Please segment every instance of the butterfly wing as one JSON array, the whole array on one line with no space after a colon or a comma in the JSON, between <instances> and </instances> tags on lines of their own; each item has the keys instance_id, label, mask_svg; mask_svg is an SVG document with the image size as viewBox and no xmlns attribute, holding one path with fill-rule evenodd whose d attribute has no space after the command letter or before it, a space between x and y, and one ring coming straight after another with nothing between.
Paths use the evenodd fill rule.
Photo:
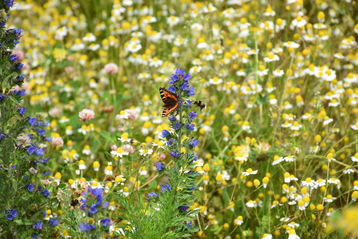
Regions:
<instances>
[{"instance_id":1,"label":"butterfly wing","mask_svg":"<svg viewBox=\"0 0 358 239\"><path fill-rule=\"evenodd\" d=\"M179 105L179 100L176 94L173 93L163 88L160 88L160 92L161 98L164 104L163 107L164 108L163 111L162 116L165 117L175 110L176 110Z\"/></svg>"}]
</instances>

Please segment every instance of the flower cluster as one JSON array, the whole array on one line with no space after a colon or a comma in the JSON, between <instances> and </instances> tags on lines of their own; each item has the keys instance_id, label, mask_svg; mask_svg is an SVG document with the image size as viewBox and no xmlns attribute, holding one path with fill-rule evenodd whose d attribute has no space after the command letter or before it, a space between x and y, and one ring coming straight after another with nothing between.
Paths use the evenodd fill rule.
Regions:
<instances>
[{"instance_id":1,"label":"flower cluster","mask_svg":"<svg viewBox=\"0 0 358 239\"><path fill-rule=\"evenodd\" d=\"M80 200L80 209L86 213L90 218L96 218L96 215L99 211L100 210L108 208L109 204L109 202L108 201L104 201L104 193L102 188L93 188L89 187L87 192L84 192L81 199ZM96 225L95 224L91 224L87 222L83 222L81 223L80 224L80 231L83 232L87 232L92 231L96 229ZM109 231L108 229L111 224L111 220L108 218L104 218L99 221L102 226L106 228L107 229L104 230Z\"/></svg>"},{"instance_id":2,"label":"flower cluster","mask_svg":"<svg viewBox=\"0 0 358 239\"><path fill-rule=\"evenodd\" d=\"M0 70L1 85L0 104L0 182L1 180L0 188L2 193L0 197L0 209L4 214L0 218L1 230L1 234L6 237L16 236L30 236L37 237L38 234L42 234L44 216L40 212L50 205L50 201L51 193L48 187L47 178L51 172L46 171L47 164L50 159L45 157L45 153L47 142L51 140L45 136L47 130L43 129L48 125L38 117L28 117L26 108L23 103L23 99L25 95L25 89L21 88L25 78L22 72L24 65L21 61L23 56L13 49L18 44L23 33L22 29L6 28L6 24L8 13L14 2L10 0L0 1ZM20 220L25 223L19 223ZM32 228L29 226L33 223ZM51 232L50 228L47 232ZM51 222L50 225L55 223Z\"/></svg>"}]
</instances>

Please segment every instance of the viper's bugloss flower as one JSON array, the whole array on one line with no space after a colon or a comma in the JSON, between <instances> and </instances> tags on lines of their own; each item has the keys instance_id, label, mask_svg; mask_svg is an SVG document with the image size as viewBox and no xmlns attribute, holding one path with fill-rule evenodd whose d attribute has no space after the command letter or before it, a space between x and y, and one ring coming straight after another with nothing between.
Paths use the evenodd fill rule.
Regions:
<instances>
[{"instance_id":1,"label":"viper's bugloss flower","mask_svg":"<svg viewBox=\"0 0 358 239\"><path fill-rule=\"evenodd\" d=\"M42 129L38 129L37 131L38 135L44 135L46 131L47 130Z\"/></svg>"},{"instance_id":2,"label":"viper's bugloss flower","mask_svg":"<svg viewBox=\"0 0 358 239\"><path fill-rule=\"evenodd\" d=\"M187 130L188 128L189 131L193 131L195 129L195 125L193 124L189 124L188 122L185 126Z\"/></svg>"},{"instance_id":3,"label":"viper's bugloss flower","mask_svg":"<svg viewBox=\"0 0 358 239\"><path fill-rule=\"evenodd\" d=\"M33 192L35 190L35 186L32 184L28 184L27 187L26 187L29 192Z\"/></svg>"},{"instance_id":4,"label":"viper's bugloss flower","mask_svg":"<svg viewBox=\"0 0 358 239\"><path fill-rule=\"evenodd\" d=\"M196 118L198 114L195 112L189 112L189 120L191 121Z\"/></svg>"},{"instance_id":5,"label":"viper's bugloss flower","mask_svg":"<svg viewBox=\"0 0 358 239\"><path fill-rule=\"evenodd\" d=\"M23 63L19 63L15 64L15 69L18 70L22 70L22 69L24 65Z\"/></svg>"},{"instance_id":6,"label":"viper's bugloss flower","mask_svg":"<svg viewBox=\"0 0 358 239\"><path fill-rule=\"evenodd\" d=\"M160 188L162 192L166 192L171 190L172 189L170 185L168 184L162 184Z\"/></svg>"},{"instance_id":7,"label":"viper's bugloss flower","mask_svg":"<svg viewBox=\"0 0 358 239\"><path fill-rule=\"evenodd\" d=\"M158 195L158 194L154 192L151 192L147 194L147 199L153 199L157 197Z\"/></svg>"},{"instance_id":8,"label":"viper's bugloss flower","mask_svg":"<svg viewBox=\"0 0 358 239\"><path fill-rule=\"evenodd\" d=\"M10 209L12 210L7 210L6 217L8 220L12 220L18 215L18 211L15 209Z\"/></svg>"},{"instance_id":9,"label":"viper's bugloss flower","mask_svg":"<svg viewBox=\"0 0 358 239\"><path fill-rule=\"evenodd\" d=\"M18 109L19 114L22 116L26 113L26 107L22 107Z\"/></svg>"},{"instance_id":10,"label":"viper's bugloss flower","mask_svg":"<svg viewBox=\"0 0 358 239\"><path fill-rule=\"evenodd\" d=\"M109 218L105 218L101 220L100 221L100 222L103 226L108 227L112 224L110 219Z\"/></svg>"},{"instance_id":11,"label":"viper's bugloss flower","mask_svg":"<svg viewBox=\"0 0 358 239\"><path fill-rule=\"evenodd\" d=\"M198 140L193 140L189 142L189 145L194 148L195 147L198 145L200 141Z\"/></svg>"},{"instance_id":12,"label":"viper's bugloss flower","mask_svg":"<svg viewBox=\"0 0 358 239\"><path fill-rule=\"evenodd\" d=\"M38 223L33 224L32 228L36 230L42 230L43 226L43 222L41 221L36 222Z\"/></svg>"},{"instance_id":13,"label":"viper's bugloss flower","mask_svg":"<svg viewBox=\"0 0 358 239\"><path fill-rule=\"evenodd\" d=\"M20 90L16 90L15 89L14 94L20 96L25 96L25 94L26 90L24 89Z\"/></svg>"},{"instance_id":14,"label":"viper's bugloss flower","mask_svg":"<svg viewBox=\"0 0 358 239\"><path fill-rule=\"evenodd\" d=\"M25 77L24 75L19 75L19 77L18 75L16 79L18 83L19 81L19 83L24 81Z\"/></svg>"},{"instance_id":15,"label":"viper's bugloss flower","mask_svg":"<svg viewBox=\"0 0 358 239\"><path fill-rule=\"evenodd\" d=\"M97 227L95 225L87 223L80 223L80 231L83 232L88 232L93 230Z\"/></svg>"},{"instance_id":16,"label":"viper's bugloss flower","mask_svg":"<svg viewBox=\"0 0 358 239\"><path fill-rule=\"evenodd\" d=\"M189 90L189 83L188 82L184 82L181 86L180 88L182 91L186 91Z\"/></svg>"},{"instance_id":17,"label":"viper's bugloss flower","mask_svg":"<svg viewBox=\"0 0 358 239\"><path fill-rule=\"evenodd\" d=\"M46 163L51 159L49 158L44 158L46 159L42 159L41 161L42 163ZM43 174L45 177L47 173L48 175L48 172L44 172Z\"/></svg>"},{"instance_id":18,"label":"viper's bugloss flower","mask_svg":"<svg viewBox=\"0 0 358 239\"><path fill-rule=\"evenodd\" d=\"M7 135L3 133L2 133L0 133L0 141Z\"/></svg>"},{"instance_id":19,"label":"viper's bugloss flower","mask_svg":"<svg viewBox=\"0 0 358 239\"><path fill-rule=\"evenodd\" d=\"M36 126L37 124L37 119L35 117L31 117L28 121L29 124L33 126Z\"/></svg>"},{"instance_id":20,"label":"viper's bugloss flower","mask_svg":"<svg viewBox=\"0 0 358 239\"><path fill-rule=\"evenodd\" d=\"M188 224L187 222L187 225L189 228L193 226L193 222L191 220Z\"/></svg>"},{"instance_id":21,"label":"viper's bugloss flower","mask_svg":"<svg viewBox=\"0 0 358 239\"><path fill-rule=\"evenodd\" d=\"M186 83L187 82L190 80L191 76L188 72L187 75L186 73L183 79Z\"/></svg>"},{"instance_id":22,"label":"viper's bugloss flower","mask_svg":"<svg viewBox=\"0 0 358 239\"><path fill-rule=\"evenodd\" d=\"M188 96L192 96L195 95L195 91L194 87L190 86L188 90L187 89L187 94Z\"/></svg>"},{"instance_id":23,"label":"viper's bugloss flower","mask_svg":"<svg viewBox=\"0 0 358 239\"><path fill-rule=\"evenodd\" d=\"M15 62L19 60L19 56L15 55L10 55L9 57L10 61Z\"/></svg>"},{"instance_id":24,"label":"viper's bugloss flower","mask_svg":"<svg viewBox=\"0 0 358 239\"><path fill-rule=\"evenodd\" d=\"M163 163L161 162L157 162L156 165L157 170L160 171L164 170L165 167Z\"/></svg>"},{"instance_id":25,"label":"viper's bugloss flower","mask_svg":"<svg viewBox=\"0 0 358 239\"><path fill-rule=\"evenodd\" d=\"M40 156L44 155L45 149L43 148L37 148L36 152L34 153L38 156Z\"/></svg>"},{"instance_id":26,"label":"viper's bugloss flower","mask_svg":"<svg viewBox=\"0 0 358 239\"><path fill-rule=\"evenodd\" d=\"M162 133L162 137L166 138L170 136L170 132L167 130L163 130Z\"/></svg>"},{"instance_id":27,"label":"viper's bugloss flower","mask_svg":"<svg viewBox=\"0 0 358 239\"><path fill-rule=\"evenodd\" d=\"M167 118L172 122L176 121L176 116L174 115L172 115Z\"/></svg>"},{"instance_id":28,"label":"viper's bugloss flower","mask_svg":"<svg viewBox=\"0 0 358 239\"><path fill-rule=\"evenodd\" d=\"M5 4L9 7L12 7L14 2L14 0L4 0Z\"/></svg>"},{"instance_id":29,"label":"viper's bugloss flower","mask_svg":"<svg viewBox=\"0 0 358 239\"><path fill-rule=\"evenodd\" d=\"M176 89L175 86L171 86L167 88L169 89L168 90L173 93L176 93Z\"/></svg>"},{"instance_id":30,"label":"viper's bugloss flower","mask_svg":"<svg viewBox=\"0 0 358 239\"><path fill-rule=\"evenodd\" d=\"M0 102L1 102L8 96L6 94L0 94Z\"/></svg>"},{"instance_id":31,"label":"viper's bugloss flower","mask_svg":"<svg viewBox=\"0 0 358 239\"><path fill-rule=\"evenodd\" d=\"M6 31L6 36L9 37L16 37L14 38L18 39L22 36L23 32L23 30L21 29L9 29L7 30ZM19 43L17 42L15 43L13 44L15 44Z\"/></svg>"},{"instance_id":32,"label":"viper's bugloss flower","mask_svg":"<svg viewBox=\"0 0 358 239\"><path fill-rule=\"evenodd\" d=\"M173 84L179 80L179 76L175 74L174 73L171 77L171 81L170 79L169 84Z\"/></svg>"},{"instance_id":33,"label":"viper's bugloss flower","mask_svg":"<svg viewBox=\"0 0 358 239\"><path fill-rule=\"evenodd\" d=\"M45 189L42 191L42 195L46 197L50 196L50 193L48 189Z\"/></svg>"},{"instance_id":34,"label":"viper's bugloss flower","mask_svg":"<svg viewBox=\"0 0 358 239\"><path fill-rule=\"evenodd\" d=\"M59 220L54 218L50 218L49 221L49 225L52 226L57 226L59 224Z\"/></svg>"},{"instance_id":35,"label":"viper's bugloss flower","mask_svg":"<svg viewBox=\"0 0 358 239\"><path fill-rule=\"evenodd\" d=\"M94 214L98 212L98 209L96 204L92 204L89 209L89 213L92 214Z\"/></svg>"},{"instance_id":36,"label":"viper's bugloss flower","mask_svg":"<svg viewBox=\"0 0 358 239\"><path fill-rule=\"evenodd\" d=\"M174 139L170 139L167 141L167 145L169 145L169 146L174 144L175 140Z\"/></svg>"},{"instance_id":37,"label":"viper's bugloss flower","mask_svg":"<svg viewBox=\"0 0 358 239\"><path fill-rule=\"evenodd\" d=\"M187 211L189 208L189 206L185 205L181 205L183 206L179 206L178 209L181 211Z\"/></svg>"},{"instance_id":38,"label":"viper's bugloss flower","mask_svg":"<svg viewBox=\"0 0 358 239\"><path fill-rule=\"evenodd\" d=\"M178 131L180 129L181 125L181 124L182 123L178 122L173 125L173 126L176 131Z\"/></svg>"},{"instance_id":39,"label":"viper's bugloss flower","mask_svg":"<svg viewBox=\"0 0 358 239\"><path fill-rule=\"evenodd\" d=\"M103 189L101 188L94 188L96 189L89 188L89 190L88 191L95 196L98 201L102 201L103 199Z\"/></svg>"},{"instance_id":40,"label":"viper's bugloss flower","mask_svg":"<svg viewBox=\"0 0 358 239\"><path fill-rule=\"evenodd\" d=\"M175 74L183 76L185 73L185 71L183 69L179 68L177 68L175 72Z\"/></svg>"},{"instance_id":41,"label":"viper's bugloss flower","mask_svg":"<svg viewBox=\"0 0 358 239\"><path fill-rule=\"evenodd\" d=\"M182 155L178 152L170 152L170 155L175 158L181 157L179 156Z\"/></svg>"}]
</instances>

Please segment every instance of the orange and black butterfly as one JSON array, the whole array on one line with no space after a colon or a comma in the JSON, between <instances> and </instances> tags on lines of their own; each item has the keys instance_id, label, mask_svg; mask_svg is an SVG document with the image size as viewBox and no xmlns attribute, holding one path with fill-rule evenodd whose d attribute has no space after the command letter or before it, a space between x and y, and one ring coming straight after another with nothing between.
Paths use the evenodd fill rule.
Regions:
<instances>
[{"instance_id":1,"label":"orange and black butterfly","mask_svg":"<svg viewBox=\"0 0 358 239\"><path fill-rule=\"evenodd\" d=\"M162 88L159 88L160 92L161 98L164 104L163 107L164 108L163 110L162 117L166 117L167 116L178 108L179 104L179 100L178 96L174 93L171 92L166 89Z\"/></svg>"},{"instance_id":2,"label":"orange and black butterfly","mask_svg":"<svg viewBox=\"0 0 358 239\"><path fill-rule=\"evenodd\" d=\"M205 104L202 103L202 101L195 101L194 104L199 107L200 107L200 111L201 110L205 108Z\"/></svg>"}]
</instances>

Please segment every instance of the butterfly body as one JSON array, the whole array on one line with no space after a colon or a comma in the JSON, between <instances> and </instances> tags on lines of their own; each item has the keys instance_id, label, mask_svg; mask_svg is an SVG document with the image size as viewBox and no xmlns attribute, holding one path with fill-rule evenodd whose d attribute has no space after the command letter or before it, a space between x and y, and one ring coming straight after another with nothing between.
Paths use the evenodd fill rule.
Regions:
<instances>
[{"instance_id":1,"label":"butterfly body","mask_svg":"<svg viewBox=\"0 0 358 239\"><path fill-rule=\"evenodd\" d=\"M164 88L159 88L160 92L161 98L164 104L163 107L164 108L163 110L162 117L166 117L167 116L178 108L179 104L179 100L178 96L174 93L171 92Z\"/></svg>"}]
</instances>

